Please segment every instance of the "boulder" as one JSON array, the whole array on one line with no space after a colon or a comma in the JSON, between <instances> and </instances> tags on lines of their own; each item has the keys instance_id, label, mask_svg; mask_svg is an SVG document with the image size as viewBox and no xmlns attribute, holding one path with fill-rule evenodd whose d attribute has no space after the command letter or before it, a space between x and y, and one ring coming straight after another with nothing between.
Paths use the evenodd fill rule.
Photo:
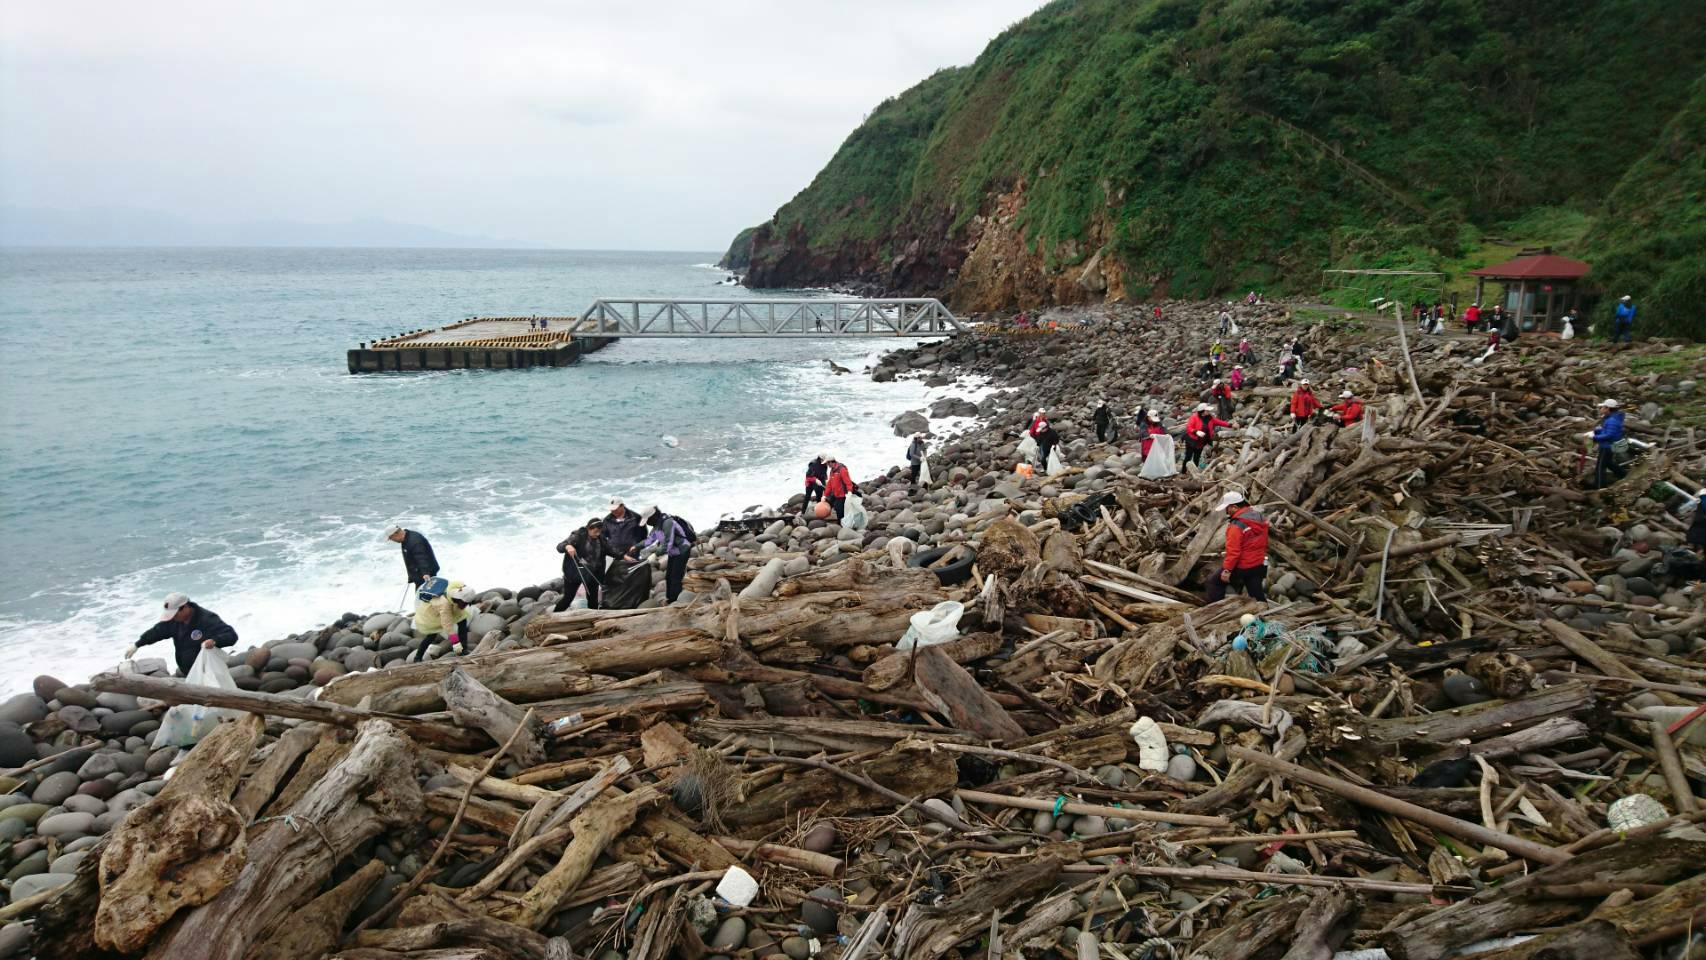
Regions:
<instances>
[{"instance_id":1,"label":"boulder","mask_svg":"<svg viewBox=\"0 0 1706 960\"><path fill-rule=\"evenodd\" d=\"M0 720L21 725L25 725L37 722L46 718L48 711L45 700L33 693L24 693L13 696L0 704Z\"/></svg>"},{"instance_id":2,"label":"boulder","mask_svg":"<svg viewBox=\"0 0 1706 960\"><path fill-rule=\"evenodd\" d=\"M92 691L79 687L62 687L54 693L52 699L56 699L63 705L81 707L87 709L93 709L99 705L97 695Z\"/></svg>"},{"instance_id":3,"label":"boulder","mask_svg":"<svg viewBox=\"0 0 1706 960\"><path fill-rule=\"evenodd\" d=\"M36 696L44 701L54 700L58 690L65 687L64 683L48 675L38 675L32 683L32 688Z\"/></svg>"},{"instance_id":4,"label":"boulder","mask_svg":"<svg viewBox=\"0 0 1706 960\"><path fill-rule=\"evenodd\" d=\"M907 411L894 418L891 422L895 435L901 437L907 437L914 433L928 433L929 427L929 421L925 415L917 411Z\"/></svg>"},{"instance_id":5,"label":"boulder","mask_svg":"<svg viewBox=\"0 0 1706 960\"><path fill-rule=\"evenodd\" d=\"M52 806L60 804L75 793L81 782L77 774L69 772L59 772L44 778L32 793L31 798L34 802Z\"/></svg>"},{"instance_id":6,"label":"boulder","mask_svg":"<svg viewBox=\"0 0 1706 960\"><path fill-rule=\"evenodd\" d=\"M277 643L268 648L271 657L284 659L286 662L297 659L311 661L320 654L317 646L312 643L300 642Z\"/></svg>"},{"instance_id":7,"label":"boulder","mask_svg":"<svg viewBox=\"0 0 1706 960\"><path fill-rule=\"evenodd\" d=\"M37 824L36 831L39 836L62 836L74 834L86 834L90 832L96 816L90 813L66 812L43 817Z\"/></svg>"},{"instance_id":8,"label":"boulder","mask_svg":"<svg viewBox=\"0 0 1706 960\"><path fill-rule=\"evenodd\" d=\"M34 741L14 724L0 724L0 767L9 768L19 767L38 759Z\"/></svg>"}]
</instances>

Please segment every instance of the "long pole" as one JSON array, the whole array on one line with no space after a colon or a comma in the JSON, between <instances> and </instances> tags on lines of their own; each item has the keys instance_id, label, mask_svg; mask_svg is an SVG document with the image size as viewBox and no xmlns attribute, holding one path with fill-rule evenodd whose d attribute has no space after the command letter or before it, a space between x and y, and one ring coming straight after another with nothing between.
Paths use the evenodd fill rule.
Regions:
<instances>
[{"instance_id":1,"label":"long pole","mask_svg":"<svg viewBox=\"0 0 1706 960\"><path fill-rule=\"evenodd\" d=\"M1425 399L1419 386L1416 375L1407 338L1407 334L1400 304L1394 302L1392 306L1394 313L1408 378L1414 392L1418 404L1425 405Z\"/></svg>"}]
</instances>

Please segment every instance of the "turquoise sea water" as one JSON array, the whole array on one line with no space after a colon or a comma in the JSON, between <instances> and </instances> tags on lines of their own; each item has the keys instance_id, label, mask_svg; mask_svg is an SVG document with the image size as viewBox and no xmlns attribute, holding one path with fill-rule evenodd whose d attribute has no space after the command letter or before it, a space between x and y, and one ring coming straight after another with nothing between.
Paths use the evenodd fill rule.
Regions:
<instances>
[{"instance_id":1,"label":"turquoise sea water","mask_svg":"<svg viewBox=\"0 0 1706 960\"><path fill-rule=\"evenodd\" d=\"M358 341L480 314L578 314L596 295L719 296L749 293L720 286L713 254L528 251L245 249L50 250L0 249L0 467L0 652L17 675L49 670L72 682L109 665L152 618L163 594L180 589L234 623L246 645L318 626L345 612L396 608L402 596L402 562L380 532L393 520L428 533L448 574L478 586L522 586L558 575L554 543L616 495L683 513L704 527L729 510L779 502L796 491L805 460L826 446L845 456L862 477L903 459L904 443L886 426L891 417L947 393L914 383L872 384L862 369L895 341L623 341L570 368L350 376L343 352ZM857 372L834 377L828 358Z\"/></svg>"}]
</instances>

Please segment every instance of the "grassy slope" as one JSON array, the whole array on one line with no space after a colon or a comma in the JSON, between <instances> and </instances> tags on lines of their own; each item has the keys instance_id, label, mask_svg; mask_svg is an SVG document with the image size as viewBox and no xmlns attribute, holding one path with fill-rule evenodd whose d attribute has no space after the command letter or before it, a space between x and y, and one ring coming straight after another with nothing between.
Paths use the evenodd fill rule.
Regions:
<instances>
[{"instance_id":1,"label":"grassy slope","mask_svg":"<svg viewBox=\"0 0 1706 960\"><path fill-rule=\"evenodd\" d=\"M1681 5L1642 0L1207 0L1059 0L999 35L971 67L942 73L878 108L806 190L776 213L777 237L798 225L814 250L831 250L851 240L904 242L909 223L966 222L996 194L1024 181L1023 228L1047 258L1104 217L1113 226L1111 245L1133 276L1161 276L1176 295L1201 295L1239 288L1315 290L1325 266L1433 266L1472 255L1481 238L1542 205L1592 211L1676 112L1705 62L1706 22Z\"/></svg>"}]
</instances>

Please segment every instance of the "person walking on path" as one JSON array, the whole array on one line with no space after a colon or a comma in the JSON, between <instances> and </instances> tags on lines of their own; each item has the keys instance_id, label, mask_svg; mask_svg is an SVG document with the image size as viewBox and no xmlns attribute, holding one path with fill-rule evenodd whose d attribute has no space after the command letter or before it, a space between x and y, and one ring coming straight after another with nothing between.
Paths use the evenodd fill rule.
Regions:
<instances>
[{"instance_id":1,"label":"person walking on path","mask_svg":"<svg viewBox=\"0 0 1706 960\"><path fill-rule=\"evenodd\" d=\"M1117 431L1113 413L1105 399L1099 401L1093 413L1093 422L1096 429L1098 442L1109 442L1117 438Z\"/></svg>"},{"instance_id":2,"label":"person walking on path","mask_svg":"<svg viewBox=\"0 0 1706 960\"><path fill-rule=\"evenodd\" d=\"M1229 422L1215 417L1211 405L1201 402L1185 424L1185 464L1195 463L1200 470L1203 466L1203 456L1206 449L1213 442L1215 429L1222 426L1229 427L1233 425Z\"/></svg>"},{"instance_id":3,"label":"person walking on path","mask_svg":"<svg viewBox=\"0 0 1706 960\"><path fill-rule=\"evenodd\" d=\"M408 583L417 588L426 580L437 575L440 567L429 541L419 532L393 525L385 532L386 539L400 544Z\"/></svg>"},{"instance_id":4,"label":"person walking on path","mask_svg":"<svg viewBox=\"0 0 1706 960\"><path fill-rule=\"evenodd\" d=\"M1464 319L1467 334L1474 334L1480 323L1480 306L1478 302L1473 302L1465 309Z\"/></svg>"},{"instance_id":5,"label":"person walking on path","mask_svg":"<svg viewBox=\"0 0 1706 960\"><path fill-rule=\"evenodd\" d=\"M1340 395L1340 402L1330 408L1331 414L1340 425L1347 427L1355 425L1361 421L1364 411L1364 406L1361 401L1356 398L1353 392L1347 389L1342 391Z\"/></svg>"},{"instance_id":6,"label":"person walking on path","mask_svg":"<svg viewBox=\"0 0 1706 960\"><path fill-rule=\"evenodd\" d=\"M1289 401L1289 409L1294 421L1294 431L1308 424L1311 420L1322 408L1320 401L1313 392L1309 381L1305 379L1299 381Z\"/></svg>"},{"instance_id":7,"label":"person walking on path","mask_svg":"<svg viewBox=\"0 0 1706 960\"><path fill-rule=\"evenodd\" d=\"M1598 453L1595 469L1594 484L1595 489L1602 489L1609 485L1608 474L1613 474L1618 479L1626 478L1629 469L1620 462L1620 453L1625 444L1625 417L1617 400L1608 398L1601 402L1597 410L1602 420L1588 436L1596 444Z\"/></svg>"},{"instance_id":8,"label":"person walking on path","mask_svg":"<svg viewBox=\"0 0 1706 960\"><path fill-rule=\"evenodd\" d=\"M553 609L555 613L567 610L581 588L585 589L588 609L598 609L600 605L601 576L604 572L606 557L602 518L593 517L581 528L573 532L555 547L562 556L563 586L562 595Z\"/></svg>"},{"instance_id":9,"label":"person walking on path","mask_svg":"<svg viewBox=\"0 0 1706 960\"><path fill-rule=\"evenodd\" d=\"M1632 342L1632 332L1637 312L1637 307L1631 296L1626 294L1622 296L1615 310L1613 333L1611 339L1611 343L1626 342Z\"/></svg>"},{"instance_id":10,"label":"person walking on path","mask_svg":"<svg viewBox=\"0 0 1706 960\"><path fill-rule=\"evenodd\" d=\"M1237 491L1227 491L1220 500L1219 507L1227 512L1227 522L1222 569L1208 581L1207 598L1211 603L1223 599L1230 588L1241 587L1251 599L1266 602L1264 583L1267 570L1268 522L1264 515L1247 503L1243 494Z\"/></svg>"},{"instance_id":11,"label":"person walking on path","mask_svg":"<svg viewBox=\"0 0 1706 960\"><path fill-rule=\"evenodd\" d=\"M922 463L927 453L927 448L925 436L921 431L913 434L906 453L906 458L909 465L909 484L914 488L918 485L921 472Z\"/></svg>"},{"instance_id":12,"label":"person walking on path","mask_svg":"<svg viewBox=\"0 0 1706 960\"><path fill-rule=\"evenodd\" d=\"M235 646L238 634L215 613L200 606L181 593L170 593L164 600L163 611L157 623L142 634L126 651L125 659L133 657L139 648L166 639L173 641L175 659L181 676L186 677L202 649Z\"/></svg>"},{"instance_id":13,"label":"person walking on path","mask_svg":"<svg viewBox=\"0 0 1706 960\"><path fill-rule=\"evenodd\" d=\"M604 520L605 556L612 561L627 554L631 547L635 547L644 539L645 535L640 517L627 508L621 498L611 498L610 509ZM603 574L603 570L593 572Z\"/></svg>"},{"instance_id":14,"label":"person walking on path","mask_svg":"<svg viewBox=\"0 0 1706 960\"><path fill-rule=\"evenodd\" d=\"M821 453L807 464L805 478L805 489L806 501L808 505L822 499L827 475L827 465L830 459L828 453Z\"/></svg>"},{"instance_id":15,"label":"person walking on path","mask_svg":"<svg viewBox=\"0 0 1706 960\"><path fill-rule=\"evenodd\" d=\"M417 594L417 605L413 620L413 626L421 641L415 652L406 659L416 662L422 661L437 638L449 639L453 630L455 634L454 646L459 653L468 654L468 622L471 617L470 605L477 599L477 594L469 587L459 582L451 582L444 578L432 577L422 584Z\"/></svg>"},{"instance_id":16,"label":"person walking on path","mask_svg":"<svg viewBox=\"0 0 1706 960\"><path fill-rule=\"evenodd\" d=\"M665 568L666 602L673 603L682 593L682 585L693 543L693 536L675 519L652 506L644 509L641 514L649 526L650 533L638 551L643 555L661 559Z\"/></svg>"},{"instance_id":17,"label":"person walking on path","mask_svg":"<svg viewBox=\"0 0 1706 960\"><path fill-rule=\"evenodd\" d=\"M860 488L852 479L847 467L832 456L827 460L827 477L825 487L825 497L838 521L844 517L846 499L849 494L860 492Z\"/></svg>"}]
</instances>

